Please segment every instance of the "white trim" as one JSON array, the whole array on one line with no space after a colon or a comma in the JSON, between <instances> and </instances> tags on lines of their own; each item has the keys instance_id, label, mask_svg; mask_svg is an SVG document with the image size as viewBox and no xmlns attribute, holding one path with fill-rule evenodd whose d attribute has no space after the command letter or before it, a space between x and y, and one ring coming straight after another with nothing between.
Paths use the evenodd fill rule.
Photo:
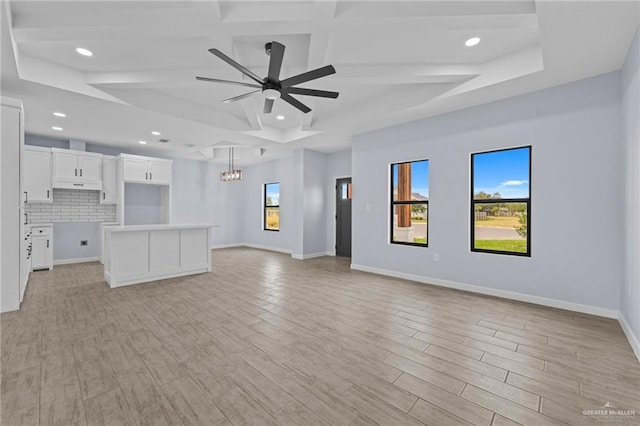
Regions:
<instances>
[{"instance_id":1,"label":"white trim","mask_svg":"<svg viewBox=\"0 0 640 426\"><path fill-rule=\"evenodd\" d=\"M263 250L278 252L289 254L293 253L292 252L291 250L274 247L247 243L243 243L242 246Z\"/></svg>"},{"instance_id":2,"label":"white trim","mask_svg":"<svg viewBox=\"0 0 640 426\"><path fill-rule=\"evenodd\" d=\"M331 256L331 252L327 251L325 252L320 252L303 255L297 254L292 254L291 257L298 260L304 260L314 258L327 256Z\"/></svg>"},{"instance_id":3,"label":"white trim","mask_svg":"<svg viewBox=\"0 0 640 426\"><path fill-rule=\"evenodd\" d=\"M64 259L55 260L53 261L53 265L73 264L78 263L82 263L98 261L100 260L100 257L90 257L86 258L82 258Z\"/></svg>"},{"instance_id":4,"label":"white trim","mask_svg":"<svg viewBox=\"0 0 640 426\"><path fill-rule=\"evenodd\" d=\"M622 312L618 312L618 320L635 354L640 362L640 340L633 332Z\"/></svg>"},{"instance_id":5,"label":"white trim","mask_svg":"<svg viewBox=\"0 0 640 426\"><path fill-rule=\"evenodd\" d=\"M590 305L586 305L554 299L514 292L505 290L495 289L469 284L404 273L361 265L355 264L351 264L351 269L361 271L419 282L427 284L450 288L514 300L588 314L609 318L618 319L619 315L617 310L603 308Z\"/></svg>"},{"instance_id":6,"label":"white trim","mask_svg":"<svg viewBox=\"0 0 640 426\"><path fill-rule=\"evenodd\" d=\"M213 245L209 248L212 250L222 249L227 248L241 247L245 245L241 243L231 243L229 244Z\"/></svg>"}]
</instances>

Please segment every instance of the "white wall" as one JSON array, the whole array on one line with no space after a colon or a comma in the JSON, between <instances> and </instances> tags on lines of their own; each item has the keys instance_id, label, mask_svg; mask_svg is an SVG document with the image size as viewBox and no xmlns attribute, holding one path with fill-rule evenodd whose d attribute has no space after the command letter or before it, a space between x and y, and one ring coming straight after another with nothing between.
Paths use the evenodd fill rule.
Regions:
<instances>
[{"instance_id":1,"label":"white wall","mask_svg":"<svg viewBox=\"0 0 640 426\"><path fill-rule=\"evenodd\" d=\"M560 87L357 136L353 144L352 155L354 193L353 202L353 264L355 268L376 268L387 272L402 273L596 307L588 311L614 315L619 306L623 264L622 231L622 209L623 163L621 137L620 73L612 73ZM470 205L469 172L470 153L527 144L532 146L532 165L531 258L469 252ZM416 159L430 159L430 248L389 245L389 163ZM434 253L440 253L440 262L434 262Z\"/></svg>"},{"instance_id":2,"label":"white wall","mask_svg":"<svg viewBox=\"0 0 640 426\"><path fill-rule=\"evenodd\" d=\"M633 335L630 340L634 339L636 354L640 359L640 31L635 34L634 41L628 53L622 71L622 94L623 126L626 164L625 189L625 249L626 253L624 283L621 295L621 312Z\"/></svg>"},{"instance_id":3,"label":"white wall","mask_svg":"<svg viewBox=\"0 0 640 426\"><path fill-rule=\"evenodd\" d=\"M351 177L351 150L347 150L335 153L327 154L326 191L326 203L327 209L325 213L326 229L326 251L335 254L336 231L335 230L336 222L335 218L336 210L336 191L335 187L337 178Z\"/></svg>"}]
</instances>

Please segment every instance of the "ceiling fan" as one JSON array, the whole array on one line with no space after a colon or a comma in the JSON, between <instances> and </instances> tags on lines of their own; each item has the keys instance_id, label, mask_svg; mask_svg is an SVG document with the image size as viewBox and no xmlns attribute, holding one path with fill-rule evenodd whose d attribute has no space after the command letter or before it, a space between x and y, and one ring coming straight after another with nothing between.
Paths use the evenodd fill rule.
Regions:
<instances>
[{"instance_id":1,"label":"ceiling fan","mask_svg":"<svg viewBox=\"0 0 640 426\"><path fill-rule=\"evenodd\" d=\"M237 69L257 83L240 82L197 76L196 79L203 81L230 84L259 89L248 93L224 100L223 104L241 100L260 92L264 93L265 99L263 114L271 113L275 99L279 98L290 104L304 113L308 113L311 109L290 95L292 94L331 98L338 98L338 92L302 88L293 86L336 73L334 66L329 65L281 80L279 79L285 48L283 44L274 41L265 44L265 49L270 58L267 78L262 79L245 67L241 65L217 49L213 48L208 51Z\"/></svg>"}]
</instances>

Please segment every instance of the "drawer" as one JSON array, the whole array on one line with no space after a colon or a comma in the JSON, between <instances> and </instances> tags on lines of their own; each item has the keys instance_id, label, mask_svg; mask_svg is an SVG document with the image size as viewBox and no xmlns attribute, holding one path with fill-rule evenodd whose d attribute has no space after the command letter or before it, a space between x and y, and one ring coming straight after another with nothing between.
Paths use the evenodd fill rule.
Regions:
<instances>
[{"instance_id":1,"label":"drawer","mask_svg":"<svg viewBox=\"0 0 640 426\"><path fill-rule=\"evenodd\" d=\"M39 227L35 226L31 228L31 233L33 237L38 236L50 236L51 234L52 228L50 227Z\"/></svg>"}]
</instances>

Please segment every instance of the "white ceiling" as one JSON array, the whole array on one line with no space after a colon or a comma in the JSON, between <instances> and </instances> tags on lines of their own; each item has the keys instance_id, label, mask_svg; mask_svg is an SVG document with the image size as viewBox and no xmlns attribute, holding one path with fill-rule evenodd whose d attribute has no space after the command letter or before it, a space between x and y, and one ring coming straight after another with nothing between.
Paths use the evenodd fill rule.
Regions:
<instances>
[{"instance_id":1,"label":"white ceiling","mask_svg":"<svg viewBox=\"0 0 640 426\"><path fill-rule=\"evenodd\" d=\"M24 100L27 132L62 139L82 140L162 155L226 162L227 146L236 146L237 163L245 165L289 155L292 150L304 147L327 153L349 148L354 134L505 98L619 69L640 21L639 1L353 1L331 0L278 1L15 1L2 1L2 94ZM264 51L264 43L275 40L286 46L281 79L332 63L337 73L302 86L341 92L337 100L297 96L313 110L305 115L279 99L270 115L262 114L263 98L258 94L236 103L222 104L221 100L245 93L252 89L197 81L195 75L242 81L240 73L207 51L216 47L259 75L266 75L269 58ZM81 57L74 50L82 46L94 52L94 57ZM482 43L469 49L463 42L476 35ZM162 145L150 131L159 130L170 142ZM53 117L54 110L66 113L66 118ZM61 133L51 129L52 125L65 128ZM150 142L143 147L138 140Z\"/></svg>"}]
</instances>

